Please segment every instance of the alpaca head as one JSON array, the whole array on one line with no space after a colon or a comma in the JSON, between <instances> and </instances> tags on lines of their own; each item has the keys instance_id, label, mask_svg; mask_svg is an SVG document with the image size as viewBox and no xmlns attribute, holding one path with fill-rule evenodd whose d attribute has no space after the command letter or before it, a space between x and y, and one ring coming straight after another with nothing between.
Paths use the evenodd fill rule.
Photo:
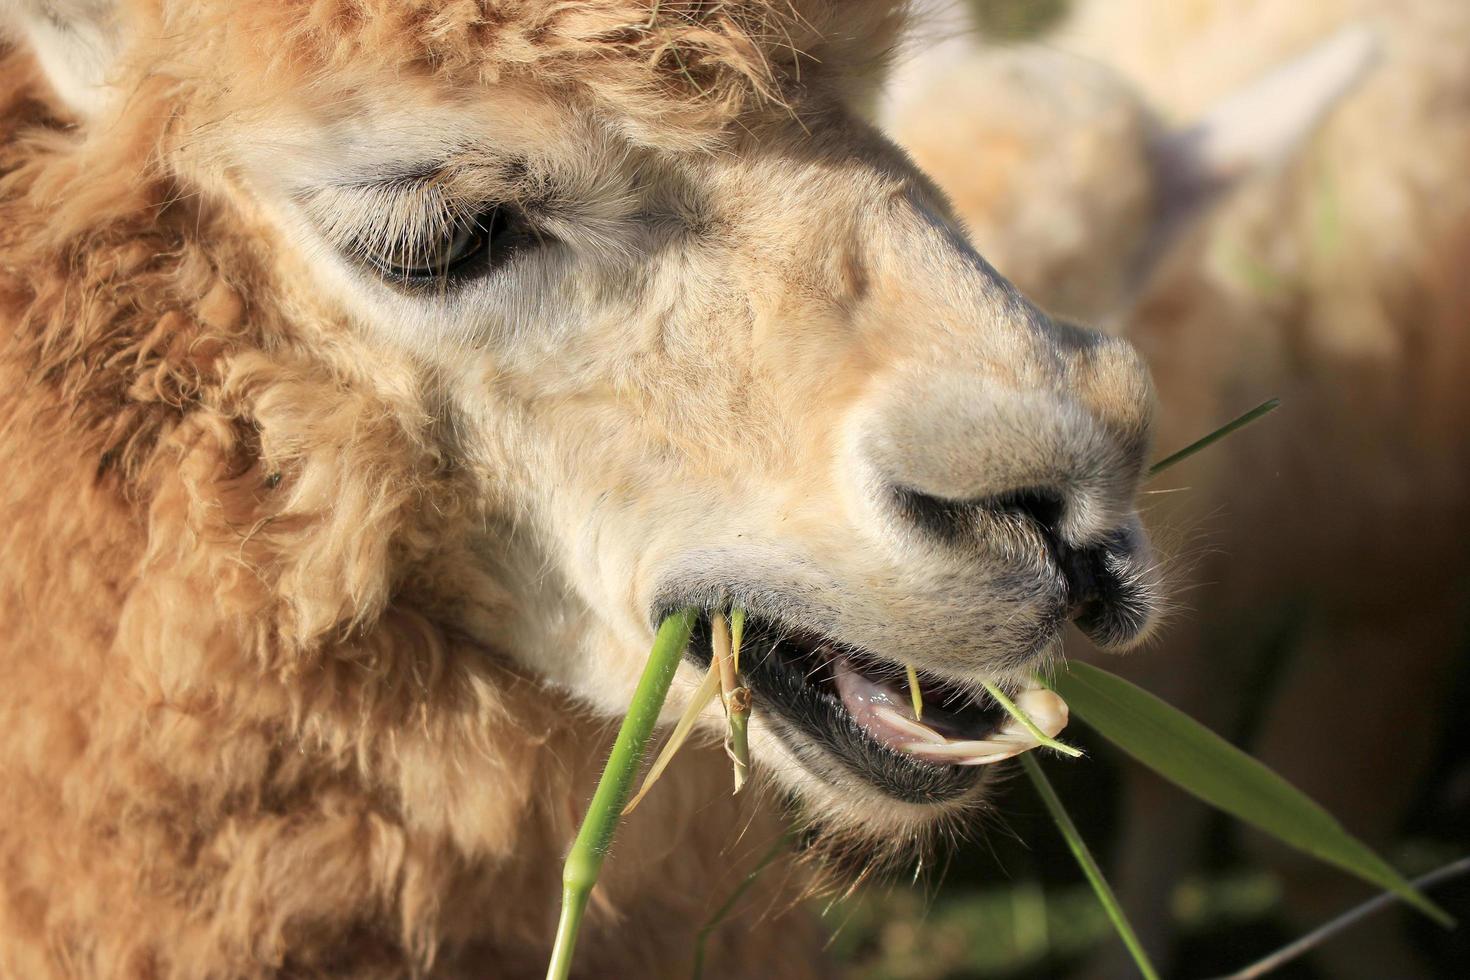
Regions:
<instances>
[{"instance_id":1,"label":"alpaca head","mask_svg":"<svg viewBox=\"0 0 1470 980\"><path fill-rule=\"evenodd\" d=\"M981 797L989 768L915 755L890 717L904 663L917 667L942 735L980 739L1002 721L970 700L982 681L1020 683L1044 665L1072 620L1105 646L1128 645L1150 628L1157 600L1134 500L1151 434L1151 385L1127 343L1047 318L972 250L927 179L850 108L896 30L894 4L875 2L541 2L190 2L153 0L115 12L103 4L57 5L27 27L89 135L107 141L145 93L167 109L153 163L259 244L264 269L257 286L290 335L264 341L308 347L348 335L357 347L411 359L440 455L472 488L479 515L452 544L457 565L416 576L464 591L481 580L512 597L503 616L478 615L472 594L434 610L441 625L613 715L627 703L660 617L679 607L749 610L745 660L754 697L752 752L770 775L837 824L889 830L920 827ZM709 652L701 629L669 710L674 711Z\"/></svg>"},{"instance_id":2,"label":"alpaca head","mask_svg":"<svg viewBox=\"0 0 1470 980\"><path fill-rule=\"evenodd\" d=\"M1047 43L986 47L952 0L932 0L914 34L932 39L924 51L901 60L880 104L884 127L943 189L977 247L1006 275L1052 312L1098 324L1124 313L1155 272L1187 237L1184 233L1231 189L1279 168L1295 155L1337 104L1357 87L1375 61L1379 43L1375 32L1359 24L1320 40L1182 124L1164 119L1121 72L1103 62L1066 51L1066 30Z\"/></svg>"}]
</instances>

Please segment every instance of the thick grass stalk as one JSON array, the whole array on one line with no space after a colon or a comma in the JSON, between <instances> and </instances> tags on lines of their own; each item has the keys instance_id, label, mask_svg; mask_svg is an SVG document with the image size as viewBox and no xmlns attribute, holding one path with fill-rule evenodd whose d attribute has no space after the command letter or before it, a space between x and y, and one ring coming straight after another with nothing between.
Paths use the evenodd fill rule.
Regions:
<instances>
[{"instance_id":1,"label":"thick grass stalk","mask_svg":"<svg viewBox=\"0 0 1470 980\"><path fill-rule=\"evenodd\" d=\"M686 609L667 616L660 625L647 662L584 820L564 864L562 909L546 980L565 980L569 975L582 917L612 840L633 780L697 618L696 610Z\"/></svg>"},{"instance_id":2,"label":"thick grass stalk","mask_svg":"<svg viewBox=\"0 0 1470 980\"><path fill-rule=\"evenodd\" d=\"M1025 770L1108 916L1145 980L1158 980L1159 976L1091 853L1032 753L1024 753L1019 757Z\"/></svg>"},{"instance_id":3,"label":"thick grass stalk","mask_svg":"<svg viewBox=\"0 0 1470 980\"><path fill-rule=\"evenodd\" d=\"M1148 477L1153 478L1169 468L1198 453L1223 438L1277 409L1281 401L1277 398L1271 398L1212 432L1170 455L1152 465L1148 472Z\"/></svg>"},{"instance_id":4,"label":"thick grass stalk","mask_svg":"<svg viewBox=\"0 0 1470 980\"><path fill-rule=\"evenodd\" d=\"M1045 734L1025 712L1017 705L996 685L990 682L982 682L984 688L1000 706L1024 727L1026 731L1042 745L1073 758L1080 758L1083 753L1078 749Z\"/></svg>"}]
</instances>

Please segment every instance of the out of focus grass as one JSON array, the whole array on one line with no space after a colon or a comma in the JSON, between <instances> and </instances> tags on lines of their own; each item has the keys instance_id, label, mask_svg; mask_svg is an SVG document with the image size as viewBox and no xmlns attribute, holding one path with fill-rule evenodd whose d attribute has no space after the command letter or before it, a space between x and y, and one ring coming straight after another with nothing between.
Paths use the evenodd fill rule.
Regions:
<instances>
[{"instance_id":1,"label":"out of focus grass","mask_svg":"<svg viewBox=\"0 0 1470 980\"><path fill-rule=\"evenodd\" d=\"M1084 884L1047 885L1030 878L991 887L944 889L936 896L902 884L865 890L828 910L826 920L836 932L832 950L851 980L960 980L964 978L1052 978L1062 976L1117 938L1091 888ZM1290 937L1280 934L1273 920L1281 912L1282 882L1277 875L1262 869L1233 868L1209 876L1185 878L1173 893L1172 916L1181 941L1196 946L1239 946L1239 952L1226 951L1220 970L1244 965L1260 953ZM1415 874L1438 866L1459 855L1458 846L1429 840L1412 840L1394 850L1395 863ZM1281 977L1312 975L1310 969L1296 964ZM1237 943L1233 937L1254 936L1251 942Z\"/></svg>"},{"instance_id":2,"label":"out of focus grass","mask_svg":"<svg viewBox=\"0 0 1470 980\"><path fill-rule=\"evenodd\" d=\"M1038 36L1056 25L1070 10L1070 0L970 0L978 24L987 39L999 41L1023 40Z\"/></svg>"},{"instance_id":3,"label":"out of focus grass","mask_svg":"<svg viewBox=\"0 0 1470 980\"><path fill-rule=\"evenodd\" d=\"M1002 886L955 891L932 897L903 886L865 892L833 908L827 918L838 930L833 949L855 980L937 980L968 976L1007 977L1028 975L1046 965L1079 960L1116 936L1090 887L1081 884L1046 888L1033 879ZM1243 871L1213 878L1185 880L1174 894L1175 921L1185 932L1224 928L1270 915L1280 902L1281 884L1270 873Z\"/></svg>"}]
</instances>

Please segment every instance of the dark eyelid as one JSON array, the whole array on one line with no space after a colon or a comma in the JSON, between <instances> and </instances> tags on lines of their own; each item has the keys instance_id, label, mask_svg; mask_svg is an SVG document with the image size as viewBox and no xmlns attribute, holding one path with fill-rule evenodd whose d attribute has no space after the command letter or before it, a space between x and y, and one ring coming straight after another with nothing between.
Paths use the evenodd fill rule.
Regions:
<instances>
[{"instance_id":1,"label":"dark eyelid","mask_svg":"<svg viewBox=\"0 0 1470 980\"><path fill-rule=\"evenodd\" d=\"M514 204L483 205L479 213L464 216L474 223L478 239L473 248L462 257L435 271L426 266L410 267L397 265L390 257L374 256L372 249L359 247L349 251L361 265L372 270L388 284L403 291L421 294L430 291L445 291L490 274L528 248L546 245L551 239L527 222L524 212Z\"/></svg>"},{"instance_id":2,"label":"dark eyelid","mask_svg":"<svg viewBox=\"0 0 1470 980\"><path fill-rule=\"evenodd\" d=\"M476 277L474 258L480 249L468 255L464 263L434 275L398 274L397 269L417 269L415 257L434 255L436 242L472 221L481 234L496 236L519 229L520 239L542 243L545 238L530 216L534 206L522 192L531 175L524 159L465 162L463 175L454 174L451 162L439 160L394 167L379 166L329 178L293 195L341 254L395 286L406 289L443 288ZM512 257L511 251L496 259L497 266ZM521 251L525 242L513 246L513 252ZM478 168L481 180L473 179Z\"/></svg>"}]
</instances>

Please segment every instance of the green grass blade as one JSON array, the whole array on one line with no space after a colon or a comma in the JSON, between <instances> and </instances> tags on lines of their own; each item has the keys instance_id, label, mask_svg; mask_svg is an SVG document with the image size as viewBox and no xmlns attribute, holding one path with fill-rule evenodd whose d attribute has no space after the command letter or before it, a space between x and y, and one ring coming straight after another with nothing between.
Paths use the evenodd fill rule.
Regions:
<instances>
[{"instance_id":1,"label":"green grass blade","mask_svg":"<svg viewBox=\"0 0 1470 980\"><path fill-rule=\"evenodd\" d=\"M1033 753L1027 752L1019 757L1026 772L1111 921L1145 980L1158 980L1158 974L1091 853L1041 768Z\"/></svg>"},{"instance_id":2,"label":"green grass blade","mask_svg":"<svg viewBox=\"0 0 1470 980\"><path fill-rule=\"evenodd\" d=\"M1072 712L1128 754L1198 798L1312 856L1392 892L1446 928L1453 926L1454 920L1367 846L1347 832L1328 812L1260 762L1163 701L1123 679L1091 665L1073 661L1050 685L1069 705Z\"/></svg>"},{"instance_id":3,"label":"green grass blade","mask_svg":"<svg viewBox=\"0 0 1470 980\"><path fill-rule=\"evenodd\" d=\"M707 672L704 680L696 691L685 711L678 721L664 746L645 776L640 787L623 809L624 816L632 812L658 781L669 764L692 732L702 711L719 694L719 675L713 665Z\"/></svg>"},{"instance_id":4,"label":"green grass blade","mask_svg":"<svg viewBox=\"0 0 1470 980\"><path fill-rule=\"evenodd\" d=\"M560 918L546 980L564 980L569 976L578 932L584 910L616 830L628 793L698 615L694 609L688 609L669 615L661 623L645 667L584 820L563 866L563 898Z\"/></svg>"},{"instance_id":5,"label":"green grass blade","mask_svg":"<svg viewBox=\"0 0 1470 980\"><path fill-rule=\"evenodd\" d=\"M1280 404L1279 399L1273 398L1266 401L1221 427L1152 465L1147 475L1151 478L1180 462L1194 455L1225 437L1275 410Z\"/></svg>"},{"instance_id":6,"label":"green grass blade","mask_svg":"<svg viewBox=\"0 0 1470 980\"><path fill-rule=\"evenodd\" d=\"M732 662L734 670L738 673L740 668L740 657L743 640L743 636L746 619L746 611L743 606L735 605L730 612L730 630L732 650Z\"/></svg>"},{"instance_id":7,"label":"green grass blade","mask_svg":"<svg viewBox=\"0 0 1470 980\"><path fill-rule=\"evenodd\" d=\"M702 980L708 939L712 933L725 919L773 861L788 850L796 835L795 830L789 830L774 841L750 872L745 875L737 886L700 929L696 936L691 980Z\"/></svg>"}]
</instances>

